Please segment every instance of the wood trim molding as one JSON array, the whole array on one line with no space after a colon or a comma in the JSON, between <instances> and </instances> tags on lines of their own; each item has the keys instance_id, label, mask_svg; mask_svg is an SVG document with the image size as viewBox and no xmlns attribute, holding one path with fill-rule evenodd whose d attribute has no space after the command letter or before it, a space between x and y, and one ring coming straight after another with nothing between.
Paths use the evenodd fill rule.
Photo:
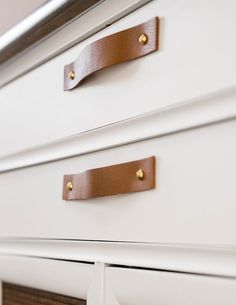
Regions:
<instances>
[{"instance_id":1,"label":"wood trim molding","mask_svg":"<svg viewBox=\"0 0 236 305\"><path fill-rule=\"evenodd\" d=\"M190 100L184 101L175 105L158 110L102 127L85 132L40 146L0 158L0 173L59 160L94 152L101 150L115 147L166 135L221 122L228 120L236 120L236 106L235 102L236 94L236 86L215 92L205 96L200 96ZM114 138L114 134L120 135Z\"/></svg>"},{"instance_id":2,"label":"wood trim molding","mask_svg":"<svg viewBox=\"0 0 236 305\"><path fill-rule=\"evenodd\" d=\"M39 304L44 305L58 305L62 304L75 305L86 305L86 301L76 298L55 293L24 286L3 282L2 285L2 295L3 305L9 305L28 304L35 305Z\"/></svg>"},{"instance_id":3,"label":"wood trim molding","mask_svg":"<svg viewBox=\"0 0 236 305\"><path fill-rule=\"evenodd\" d=\"M2 282L0 279L0 305L4 305L2 303Z\"/></svg>"},{"instance_id":4,"label":"wood trim molding","mask_svg":"<svg viewBox=\"0 0 236 305\"><path fill-rule=\"evenodd\" d=\"M180 272L230 277L236 278L236 267L235 263L236 255L236 247L227 245L199 245L148 243L116 242L92 241L58 240L13 238L11 239L0 239L0 265L1 271L4 275L4 268L8 261L1 260L6 256L21 259L25 261L32 259L37 263L36 258L45 258L45 263L51 259L55 260L55 264L59 260L85 262L89 263L100 262L107 265L128 266ZM43 262L38 262L38 264L43 264ZM63 262L62 266L67 263Z\"/></svg>"}]
</instances>

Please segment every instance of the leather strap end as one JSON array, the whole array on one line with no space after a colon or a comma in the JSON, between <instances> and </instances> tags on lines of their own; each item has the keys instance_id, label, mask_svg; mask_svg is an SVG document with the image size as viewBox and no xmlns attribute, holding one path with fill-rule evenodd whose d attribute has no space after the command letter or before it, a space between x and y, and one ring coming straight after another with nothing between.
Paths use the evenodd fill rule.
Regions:
<instances>
[{"instance_id":1,"label":"leather strap end","mask_svg":"<svg viewBox=\"0 0 236 305\"><path fill-rule=\"evenodd\" d=\"M64 67L64 90L71 90L77 86L86 78L93 73L113 65L139 58L158 50L159 28L159 18L156 17L144 23L139 25L103 38L92 43L84 48L76 61Z\"/></svg>"},{"instance_id":2,"label":"leather strap end","mask_svg":"<svg viewBox=\"0 0 236 305\"><path fill-rule=\"evenodd\" d=\"M74 175L65 175L63 183L63 200L77 200L122 194L149 190L155 188L155 158L154 156L145 159L99 168L93 169Z\"/></svg>"}]
</instances>

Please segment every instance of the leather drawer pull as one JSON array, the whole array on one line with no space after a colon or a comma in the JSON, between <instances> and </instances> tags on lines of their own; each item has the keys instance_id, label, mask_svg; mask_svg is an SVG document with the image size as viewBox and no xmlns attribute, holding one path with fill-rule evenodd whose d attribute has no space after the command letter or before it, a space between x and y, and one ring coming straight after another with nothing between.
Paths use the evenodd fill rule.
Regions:
<instances>
[{"instance_id":1,"label":"leather drawer pull","mask_svg":"<svg viewBox=\"0 0 236 305\"><path fill-rule=\"evenodd\" d=\"M63 185L63 200L73 200L86 199L98 197L115 195L119 194L143 191L155 188L155 157L150 157L145 159L124 163L114 165L106 167L92 169L75 175L65 175Z\"/></svg>"},{"instance_id":2,"label":"leather drawer pull","mask_svg":"<svg viewBox=\"0 0 236 305\"><path fill-rule=\"evenodd\" d=\"M77 60L69 64L64 67L64 90L68 90L72 89L81 83L83 79L95 72L110 66L131 60L141 57L158 50L158 37L159 19L156 17L147 22L111 35L98 40L85 47L82 51Z\"/></svg>"}]
</instances>

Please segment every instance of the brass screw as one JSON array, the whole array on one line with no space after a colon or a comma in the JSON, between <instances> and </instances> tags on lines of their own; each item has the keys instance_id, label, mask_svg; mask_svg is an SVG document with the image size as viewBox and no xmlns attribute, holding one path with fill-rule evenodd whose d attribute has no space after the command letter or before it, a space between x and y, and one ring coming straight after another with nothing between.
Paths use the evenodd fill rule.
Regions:
<instances>
[{"instance_id":1,"label":"brass screw","mask_svg":"<svg viewBox=\"0 0 236 305\"><path fill-rule=\"evenodd\" d=\"M73 186L72 182L68 182L66 187L68 191L72 191L73 187Z\"/></svg>"},{"instance_id":2,"label":"brass screw","mask_svg":"<svg viewBox=\"0 0 236 305\"><path fill-rule=\"evenodd\" d=\"M75 74L74 71L70 71L68 75L71 80L73 80L75 78Z\"/></svg>"},{"instance_id":3,"label":"brass screw","mask_svg":"<svg viewBox=\"0 0 236 305\"><path fill-rule=\"evenodd\" d=\"M139 180L143 180L144 176L144 171L141 169L140 169L136 172L136 176Z\"/></svg>"},{"instance_id":4,"label":"brass screw","mask_svg":"<svg viewBox=\"0 0 236 305\"><path fill-rule=\"evenodd\" d=\"M139 43L142 45L146 45L148 41L148 38L147 34L144 33L140 35L139 39Z\"/></svg>"}]
</instances>

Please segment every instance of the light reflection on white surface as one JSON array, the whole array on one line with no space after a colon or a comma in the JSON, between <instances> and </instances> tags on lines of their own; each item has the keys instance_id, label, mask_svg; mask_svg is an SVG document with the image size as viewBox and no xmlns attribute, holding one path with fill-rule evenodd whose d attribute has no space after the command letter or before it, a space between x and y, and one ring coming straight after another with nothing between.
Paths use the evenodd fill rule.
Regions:
<instances>
[{"instance_id":1,"label":"light reflection on white surface","mask_svg":"<svg viewBox=\"0 0 236 305\"><path fill-rule=\"evenodd\" d=\"M54 12L64 4L68 1L66 0L52 0L43 5L38 9L27 17L17 24L4 34L0 37L0 52L8 45L16 39L20 38L26 31L35 26L41 21L48 16L53 12Z\"/></svg>"},{"instance_id":2,"label":"light reflection on white surface","mask_svg":"<svg viewBox=\"0 0 236 305\"><path fill-rule=\"evenodd\" d=\"M13 0L0 0L0 35L2 35L6 32L11 28L21 21L34 11L40 6L47 1L45 0Z\"/></svg>"}]
</instances>

